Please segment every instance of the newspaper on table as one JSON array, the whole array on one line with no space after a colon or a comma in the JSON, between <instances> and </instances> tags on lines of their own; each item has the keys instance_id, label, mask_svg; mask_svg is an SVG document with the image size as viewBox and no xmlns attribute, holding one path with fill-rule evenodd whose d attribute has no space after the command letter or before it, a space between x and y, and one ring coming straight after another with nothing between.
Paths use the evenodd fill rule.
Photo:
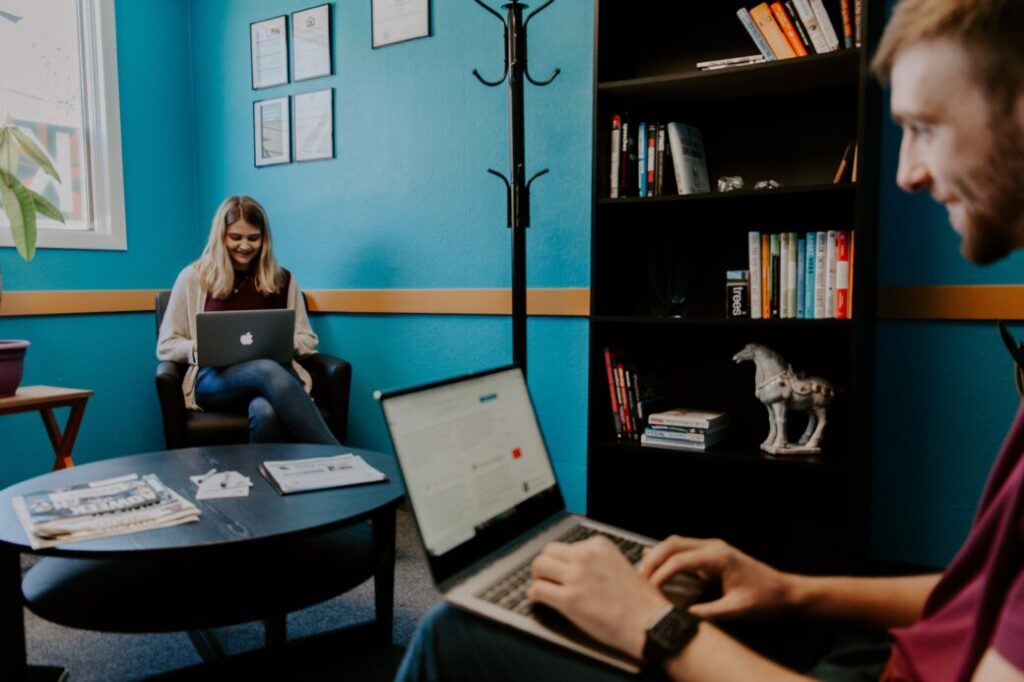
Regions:
<instances>
[{"instance_id":1,"label":"newspaper on table","mask_svg":"<svg viewBox=\"0 0 1024 682\"><path fill-rule=\"evenodd\" d=\"M16 497L11 501L34 550L66 543L111 536L198 521L201 511L192 503L165 485L153 474L144 475L131 474L123 476L49 491L44 491Z\"/></svg>"},{"instance_id":2,"label":"newspaper on table","mask_svg":"<svg viewBox=\"0 0 1024 682\"><path fill-rule=\"evenodd\" d=\"M367 463L362 457L352 453L346 453L333 456L279 461L263 461L259 469L277 491L282 494L356 485L389 480L385 474Z\"/></svg>"}]
</instances>

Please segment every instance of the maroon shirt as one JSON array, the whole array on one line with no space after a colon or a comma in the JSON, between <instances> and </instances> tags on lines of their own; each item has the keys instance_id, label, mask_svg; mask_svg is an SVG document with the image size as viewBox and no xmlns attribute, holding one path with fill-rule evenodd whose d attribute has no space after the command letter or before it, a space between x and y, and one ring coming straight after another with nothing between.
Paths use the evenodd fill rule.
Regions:
<instances>
[{"instance_id":1,"label":"maroon shirt","mask_svg":"<svg viewBox=\"0 0 1024 682\"><path fill-rule=\"evenodd\" d=\"M992 470L968 538L928 598L921 620L909 628L893 630L894 645L890 671L892 680L970 680L987 648L992 647L1019 671L1024 672L1024 408L1022 404Z\"/></svg>"},{"instance_id":2,"label":"maroon shirt","mask_svg":"<svg viewBox=\"0 0 1024 682\"><path fill-rule=\"evenodd\" d=\"M226 299L216 299L208 292L204 305L204 311L210 312L260 309L283 309L287 307L287 294L291 279L290 271L283 269L284 278L282 286L277 293L264 295L259 292L247 272L235 271L235 289Z\"/></svg>"}]
</instances>

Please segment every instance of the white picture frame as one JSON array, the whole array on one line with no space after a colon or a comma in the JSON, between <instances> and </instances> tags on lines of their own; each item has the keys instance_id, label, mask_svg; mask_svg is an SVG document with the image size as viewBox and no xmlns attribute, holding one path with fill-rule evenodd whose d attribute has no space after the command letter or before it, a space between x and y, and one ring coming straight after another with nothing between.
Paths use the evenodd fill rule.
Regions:
<instances>
[{"instance_id":1,"label":"white picture frame","mask_svg":"<svg viewBox=\"0 0 1024 682\"><path fill-rule=\"evenodd\" d=\"M260 167L291 162L291 129L289 96L275 98L255 101L253 105L254 157L254 166Z\"/></svg>"},{"instance_id":2,"label":"white picture frame","mask_svg":"<svg viewBox=\"0 0 1024 682\"><path fill-rule=\"evenodd\" d=\"M287 16L281 16L250 23L250 41L252 76L252 89L260 89L288 83L288 57Z\"/></svg>"},{"instance_id":3,"label":"white picture frame","mask_svg":"<svg viewBox=\"0 0 1024 682\"><path fill-rule=\"evenodd\" d=\"M372 47L377 48L430 35L430 0L372 0L371 11L372 35Z\"/></svg>"},{"instance_id":4,"label":"white picture frame","mask_svg":"<svg viewBox=\"0 0 1024 682\"><path fill-rule=\"evenodd\" d=\"M292 81L296 82L331 75L332 71L332 45L331 4L325 4L295 12L291 16L291 36L290 45L291 51Z\"/></svg>"},{"instance_id":5,"label":"white picture frame","mask_svg":"<svg viewBox=\"0 0 1024 682\"><path fill-rule=\"evenodd\" d=\"M334 158L333 108L333 87L321 90L297 94L292 97L294 129L293 142L294 158L296 162L329 159Z\"/></svg>"}]
</instances>

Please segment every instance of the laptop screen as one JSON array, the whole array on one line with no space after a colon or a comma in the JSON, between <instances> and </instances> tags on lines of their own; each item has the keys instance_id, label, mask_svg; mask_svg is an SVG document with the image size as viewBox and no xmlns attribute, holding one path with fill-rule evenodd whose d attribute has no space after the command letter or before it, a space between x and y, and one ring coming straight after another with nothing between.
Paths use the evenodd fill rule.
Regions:
<instances>
[{"instance_id":1,"label":"laptop screen","mask_svg":"<svg viewBox=\"0 0 1024 682\"><path fill-rule=\"evenodd\" d=\"M382 396L381 404L428 558L449 554L455 549L488 539L487 545L510 540L521 531L563 507L555 476L522 372L518 367L509 367Z\"/></svg>"}]
</instances>

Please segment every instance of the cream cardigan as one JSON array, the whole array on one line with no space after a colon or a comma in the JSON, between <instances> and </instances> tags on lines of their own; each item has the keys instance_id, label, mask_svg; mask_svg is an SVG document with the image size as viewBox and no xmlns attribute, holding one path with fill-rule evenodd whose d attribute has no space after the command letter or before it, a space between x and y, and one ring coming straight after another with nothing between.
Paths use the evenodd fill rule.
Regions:
<instances>
[{"instance_id":1,"label":"cream cardigan","mask_svg":"<svg viewBox=\"0 0 1024 682\"><path fill-rule=\"evenodd\" d=\"M195 265L190 263L177 277L159 331L156 356L160 360L189 364L182 386L187 409L200 410L195 399L195 387L198 370L192 350L196 334L196 314L204 309L207 292L201 287ZM287 295L287 308L296 310L294 340L297 357L304 357L316 352L319 337L311 330L305 306L300 296L294 276L291 276ZM303 367L293 359L292 366L308 394L312 388L312 379Z\"/></svg>"}]
</instances>

